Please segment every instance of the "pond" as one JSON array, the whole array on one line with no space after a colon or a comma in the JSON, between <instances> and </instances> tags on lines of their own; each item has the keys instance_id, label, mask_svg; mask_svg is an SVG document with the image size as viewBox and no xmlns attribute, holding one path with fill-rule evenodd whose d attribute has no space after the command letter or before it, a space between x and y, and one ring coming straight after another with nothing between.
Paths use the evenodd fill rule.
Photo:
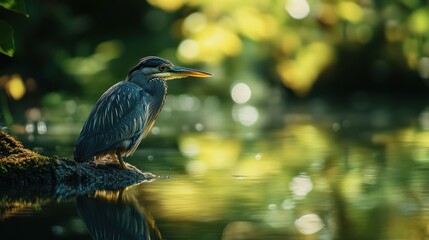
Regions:
<instances>
[{"instance_id":1,"label":"pond","mask_svg":"<svg viewBox=\"0 0 429 240\"><path fill-rule=\"evenodd\" d=\"M144 141L137 152L126 161L142 170L156 174L159 178L120 190L110 191L101 189L93 193L68 199L57 199L12 197L2 194L1 202L0 239L209 239L408 239L427 239L429 235L429 172L429 113L423 109L406 114L392 110L357 113L353 111L347 112L323 114L304 111L281 115L282 123L256 130L222 131L205 130L197 131L185 131L171 138L155 134ZM37 148L44 153L71 156L71 147L77 133L65 137L64 141L57 141L58 135L51 136L49 134L32 138L21 136L26 146Z\"/></svg>"}]
</instances>

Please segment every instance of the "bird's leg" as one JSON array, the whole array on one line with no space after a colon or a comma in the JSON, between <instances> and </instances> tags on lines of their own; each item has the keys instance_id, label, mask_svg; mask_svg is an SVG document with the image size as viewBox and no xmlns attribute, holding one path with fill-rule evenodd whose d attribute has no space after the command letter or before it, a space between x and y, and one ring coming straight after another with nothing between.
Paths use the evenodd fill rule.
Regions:
<instances>
[{"instance_id":1,"label":"bird's leg","mask_svg":"<svg viewBox=\"0 0 429 240\"><path fill-rule=\"evenodd\" d=\"M116 155L114 151L111 151L107 153L109 154L109 155L113 161L118 161Z\"/></svg>"},{"instance_id":2,"label":"bird's leg","mask_svg":"<svg viewBox=\"0 0 429 240\"><path fill-rule=\"evenodd\" d=\"M122 169L126 169L126 167L121 155L121 154L117 149L116 153L117 159Z\"/></svg>"},{"instance_id":3,"label":"bird's leg","mask_svg":"<svg viewBox=\"0 0 429 240\"><path fill-rule=\"evenodd\" d=\"M120 151L118 150L116 151L112 151L108 152L109 155L113 161L118 161L119 164L122 169L126 169L126 167L121 155Z\"/></svg>"}]
</instances>

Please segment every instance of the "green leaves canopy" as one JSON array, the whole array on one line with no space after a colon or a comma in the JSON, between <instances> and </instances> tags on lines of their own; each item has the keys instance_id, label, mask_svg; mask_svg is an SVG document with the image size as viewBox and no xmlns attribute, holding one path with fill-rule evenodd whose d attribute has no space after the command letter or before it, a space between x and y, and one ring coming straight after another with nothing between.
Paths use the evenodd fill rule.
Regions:
<instances>
[{"instance_id":1,"label":"green leaves canopy","mask_svg":"<svg viewBox=\"0 0 429 240\"><path fill-rule=\"evenodd\" d=\"M2 53L8 56L12 57L14 53L14 47L13 30L11 26L7 23L4 21L0 19L0 53ZM25 15L27 18L29 14L27 14L25 5L24 0L0 0L0 7L2 7L10 11Z\"/></svg>"}]
</instances>

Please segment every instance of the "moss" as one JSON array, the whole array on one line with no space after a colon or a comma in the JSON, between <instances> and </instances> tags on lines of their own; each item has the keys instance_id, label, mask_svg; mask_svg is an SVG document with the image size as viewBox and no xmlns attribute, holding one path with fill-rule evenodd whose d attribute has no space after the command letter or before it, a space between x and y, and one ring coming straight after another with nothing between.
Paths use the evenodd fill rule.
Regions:
<instances>
[{"instance_id":1,"label":"moss","mask_svg":"<svg viewBox=\"0 0 429 240\"><path fill-rule=\"evenodd\" d=\"M31 175L37 174L39 172L51 171L49 169L55 165L55 161L53 161L47 157L34 152L24 148L22 144L4 132L0 130L0 179L9 184L11 179L24 179Z\"/></svg>"},{"instance_id":2,"label":"moss","mask_svg":"<svg viewBox=\"0 0 429 240\"><path fill-rule=\"evenodd\" d=\"M73 160L51 156L44 156L27 149L19 142L5 132L0 131L0 191L9 195L21 196L25 193L31 196L35 194L41 195L45 197L50 196L63 198L75 194L79 194L97 189L118 189L155 177L152 173L143 173L132 165L127 164L128 169L122 169L109 161L98 163L91 162L82 164L77 163Z\"/></svg>"},{"instance_id":3,"label":"moss","mask_svg":"<svg viewBox=\"0 0 429 240\"><path fill-rule=\"evenodd\" d=\"M7 157L15 154L24 153L26 152L23 145L21 143L17 141L6 133L2 131L0 131L0 159L2 159L5 157ZM27 153L30 154L32 153Z\"/></svg>"}]
</instances>

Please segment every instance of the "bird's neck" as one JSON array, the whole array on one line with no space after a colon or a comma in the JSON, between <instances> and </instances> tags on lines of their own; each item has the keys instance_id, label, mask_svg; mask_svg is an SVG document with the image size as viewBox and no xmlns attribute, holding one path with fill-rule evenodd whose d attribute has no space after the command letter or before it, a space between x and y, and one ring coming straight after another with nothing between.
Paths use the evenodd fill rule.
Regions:
<instances>
[{"instance_id":1,"label":"bird's neck","mask_svg":"<svg viewBox=\"0 0 429 240\"><path fill-rule=\"evenodd\" d=\"M158 109L155 114L155 118L158 115L166 100L167 92L167 86L166 81L165 81L161 79L151 79L153 80L149 80L146 84L142 86L145 92L152 96L150 102L150 103L154 109Z\"/></svg>"},{"instance_id":2,"label":"bird's neck","mask_svg":"<svg viewBox=\"0 0 429 240\"><path fill-rule=\"evenodd\" d=\"M147 93L154 97L156 99L160 101L159 104L162 106L165 100L165 99L167 92L167 86L166 82L162 79L155 78L153 79L148 79L145 75L140 72L136 71L137 72L133 72L127 77L126 81L129 81L134 83L140 87Z\"/></svg>"},{"instance_id":3,"label":"bird's neck","mask_svg":"<svg viewBox=\"0 0 429 240\"><path fill-rule=\"evenodd\" d=\"M151 95L159 98L163 97L164 100L167 93L167 82L161 79L151 79L143 85L140 85L143 89Z\"/></svg>"}]
</instances>

